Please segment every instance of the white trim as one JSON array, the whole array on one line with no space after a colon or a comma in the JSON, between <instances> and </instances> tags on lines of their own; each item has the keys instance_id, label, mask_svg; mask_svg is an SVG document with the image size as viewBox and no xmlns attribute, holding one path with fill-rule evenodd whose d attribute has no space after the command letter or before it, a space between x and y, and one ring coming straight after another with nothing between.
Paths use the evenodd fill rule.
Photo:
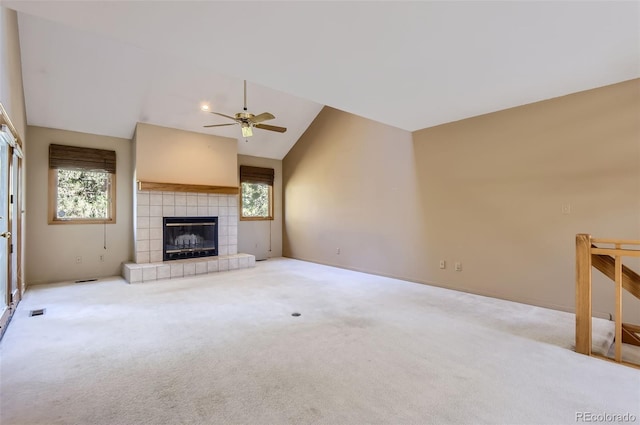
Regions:
<instances>
[{"instance_id":1,"label":"white trim","mask_svg":"<svg viewBox=\"0 0 640 425\"><path fill-rule=\"evenodd\" d=\"M15 148L17 144L17 140L15 136L13 134L8 126L4 124L0 125L0 140L4 142L13 148Z\"/></svg>"}]
</instances>

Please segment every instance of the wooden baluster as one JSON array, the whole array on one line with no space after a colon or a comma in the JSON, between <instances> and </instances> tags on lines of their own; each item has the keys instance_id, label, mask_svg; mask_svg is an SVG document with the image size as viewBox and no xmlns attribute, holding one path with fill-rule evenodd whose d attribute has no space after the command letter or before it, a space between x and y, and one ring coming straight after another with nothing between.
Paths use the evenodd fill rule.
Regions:
<instances>
[{"instance_id":1,"label":"wooden baluster","mask_svg":"<svg viewBox=\"0 0 640 425\"><path fill-rule=\"evenodd\" d=\"M587 234L578 234L576 237L576 352L587 355L591 355L592 343L592 327L591 282L592 276L591 253L591 235Z\"/></svg>"}]
</instances>

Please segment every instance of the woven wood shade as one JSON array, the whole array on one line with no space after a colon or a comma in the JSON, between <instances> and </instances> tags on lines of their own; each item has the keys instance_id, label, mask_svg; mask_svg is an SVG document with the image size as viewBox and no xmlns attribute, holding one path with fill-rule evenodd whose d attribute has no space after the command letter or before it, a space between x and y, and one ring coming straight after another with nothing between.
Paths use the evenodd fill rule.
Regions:
<instances>
[{"instance_id":1,"label":"woven wood shade","mask_svg":"<svg viewBox=\"0 0 640 425\"><path fill-rule=\"evenodd\" d=\"M273 186L274 180L274 169L248 166L240 166L240 182L255 183L262 183L267 184Z\"/></svg>"},{"instance_id":2,"label":"woven wood shade","mask_svg":"<svg viewBox=\"0 0 640 425\"><path fill-rule=\"evenodd\" d=\"M116 174L116 151L61 145L51 144L49 150L49 168L54 169L63 168L90 171L98 171Z\"/></svg>"}]
</instances>

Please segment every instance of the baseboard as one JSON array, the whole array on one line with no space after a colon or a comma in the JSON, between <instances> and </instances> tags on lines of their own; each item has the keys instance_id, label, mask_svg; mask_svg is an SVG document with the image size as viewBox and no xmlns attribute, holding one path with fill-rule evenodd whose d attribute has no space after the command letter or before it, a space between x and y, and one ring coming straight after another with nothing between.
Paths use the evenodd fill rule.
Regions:
<instances>
[{"instance_id":1,"label":"baseboard","mask_svg":"<svg viewBox=\"0 0 640 425\"><path fill-rule=\"evenodd\" d=\"M422 280L400 275L395 275L362 268L329 263L300 257L285 256L283 257L308 262L348 270L379 276L427 285L460 292L513 302L560 311L571 313L575 313L575 308L536 299L511 297L489 291L480 291L464 287L459 287L426 280ZM609 314L601 312L593 312L593 317L609 319Z\"/></svg>"}]
</instances>

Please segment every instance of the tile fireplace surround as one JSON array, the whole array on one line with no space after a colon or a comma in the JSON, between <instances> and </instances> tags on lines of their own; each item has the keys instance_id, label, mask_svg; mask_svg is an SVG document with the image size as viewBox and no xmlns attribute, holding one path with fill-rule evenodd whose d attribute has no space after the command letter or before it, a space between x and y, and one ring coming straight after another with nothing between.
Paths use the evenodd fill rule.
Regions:
<instances>
[{"instance_id":1,"label":"tile fireplace surround","mask_svg":"<svg viewBox=\"0 0 640 425\"><path fill-rule=\"evenodd\" d=\"M136 220L134 225L135 245L135 262L123 264L122 276L130 283L136 283L237 269L255 266L255 256L237 253L238 209L238 195L180 192L140 191L136 192ZM196 216L218 216L218 256L169 261L163 262L163 217L193 217Z\"/></svg>"}]
</instances>

